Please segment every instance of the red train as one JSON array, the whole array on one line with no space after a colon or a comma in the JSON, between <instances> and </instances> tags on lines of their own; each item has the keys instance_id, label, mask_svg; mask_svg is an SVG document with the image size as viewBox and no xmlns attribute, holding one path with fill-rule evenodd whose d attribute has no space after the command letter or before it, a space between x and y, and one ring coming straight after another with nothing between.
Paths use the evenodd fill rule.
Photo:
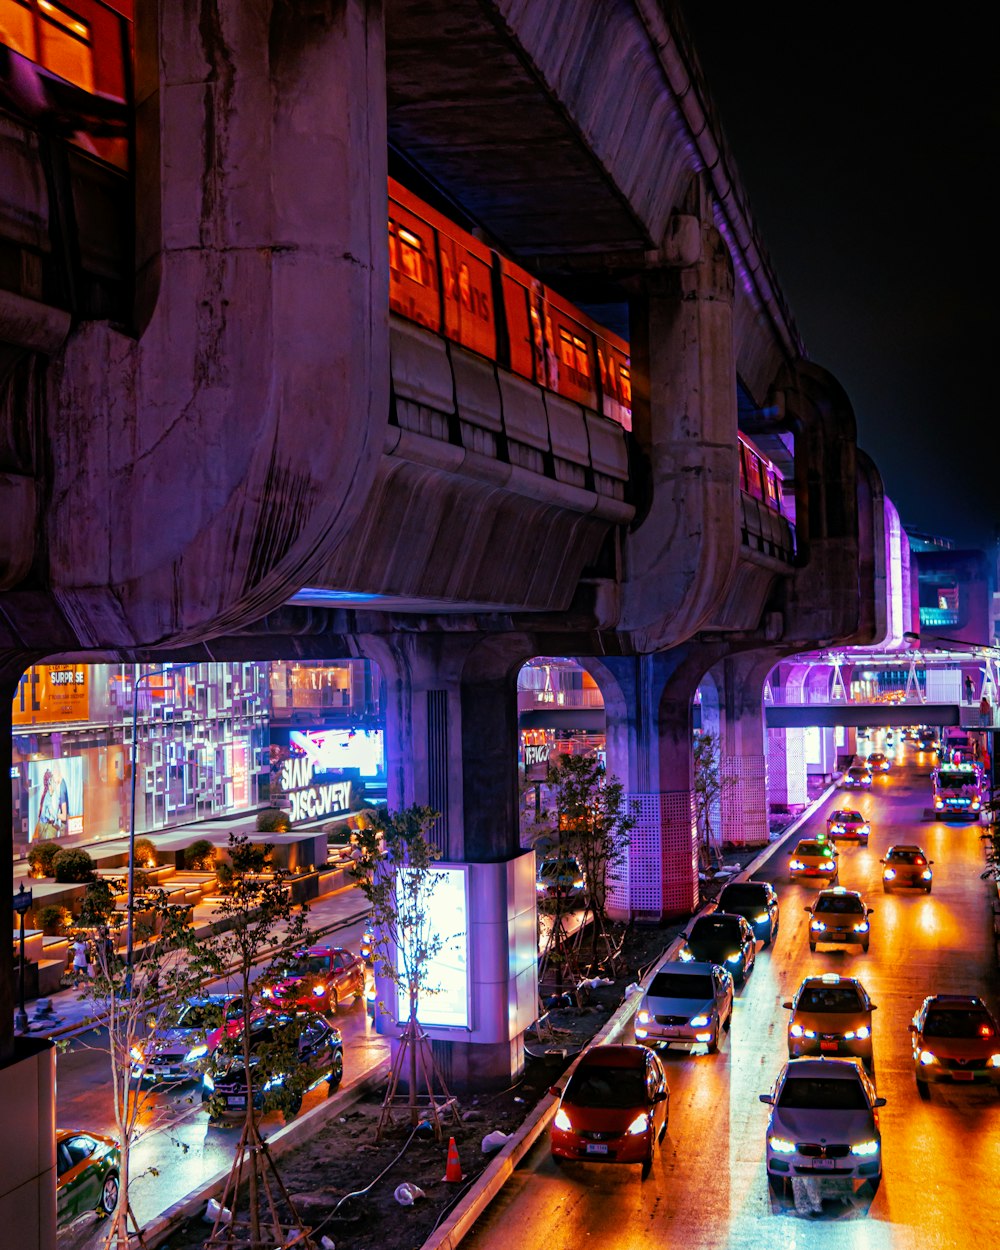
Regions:
<instances>
[{"instance_id":1,"label":"red train","mask_svg":"<svg viewBox=\"0 0 1000 1250\"><path fill-rule=\"evenodd\" d=\"M628 342L597 323L508 258L493 250L390 179L389 210L390 307L394 313L493 361L540 386L603 415L627 429L631 429L631 380ZM781 512L781 474L741 433L740 438L740 488L776 511Z\"/></svg>"}]
</instances>

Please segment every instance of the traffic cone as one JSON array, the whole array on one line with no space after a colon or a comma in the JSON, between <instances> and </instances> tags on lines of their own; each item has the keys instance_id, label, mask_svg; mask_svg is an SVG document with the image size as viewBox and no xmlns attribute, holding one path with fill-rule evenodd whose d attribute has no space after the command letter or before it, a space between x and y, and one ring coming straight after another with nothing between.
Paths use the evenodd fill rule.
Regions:
<instances>
[{"instance_id":1,"label":"traffic cone","mask_svg":"<svg viewBox=\"0 0 1000 1250\"><path fill-rule=\"evenodd\" d=\"M455 1183L462 1182L464 1178L459 1158L455 1137L450 1137L448 1151L446 1170L443 1181L447 1183Z\"/></svg>"}]
</instances>

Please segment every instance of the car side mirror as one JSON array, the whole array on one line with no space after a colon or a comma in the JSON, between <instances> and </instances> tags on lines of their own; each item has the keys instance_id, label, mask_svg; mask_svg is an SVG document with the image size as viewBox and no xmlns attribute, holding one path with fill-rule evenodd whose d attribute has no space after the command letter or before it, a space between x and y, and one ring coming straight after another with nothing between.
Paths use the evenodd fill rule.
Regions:
<instances>
[{"instance_id":1,"label":"car side mirror","mask_svg":"<svg viewBox=\"0 0 1000 1250\"><path fill-rule=\"evenodd\" d=\"M878 1108L887 1105L887 1100L883 1097L877 1097L874 1101L874 1107Z\"/></svg>"},{"instance_id":2,"label":"car side mirror","mask_svg":"<svg viewBox=\"0 0 1000 1250\"><path fill-rule=\"evenodd\" d=\"M910 1022L908 1026L908 1030L912 1033L917 1032L917 1026L914 1022Z\"/></svg>"},{"instance_id":3,"label":"car side mirror","mask_svg":"<svg viewBox=\"0 0 1000 1250\"><path fill-rule=\"evenodd\" d=\"M555 1097L562 1097L562 1088L557 1085L552 1085L549 1089L548 1093Z\"/></svg>"},{"instance_id":4,"label":"car side mirror","mask_svg":"<svg viewBox=\"0 0 1000 1250\"><path fill-rule=\"evenodd\" d=\"M867 911L868 916L869 915L874 914L875 909L871 907L869 907Z\"/></svg>"},{"instance_id":5,"label":"car side mirror","mask_svg":"<svg viewBox=\"0 0 1000 1250\"><path fill-rule=\"evenodd\" d=\"M933 865L935 861L928 860L928 865Z\"/></svg>"},{"instance_id":6,"label":"car side mirror","mask_svg":"<svg viewBox=\"0 0 1000 1250\"><path fill-rule=\"evenodd\" d=\"M811 914L812 910L812 909L808 907L804 907L803 911L808 914Z\"/></svg>"},{"instance_id":7,"label":"car side mirror","mask_svg":"<svg viewBox=\"0 0 1000 1250\"><path fill-rule=\"evenodd\" d=\"M662 1102L667 1100L668 1092L665 1088L664 1090L660 1090L654 1095L653 1102Z\"/></svg>"},{"instance_id":8,"label":"car side mirror","mask_svg":"<svg viewBox=\"0 0 1000 1250\"><path fill-rule=\"evenodd\" d=\"M878 861L881 864L885 864L886 862L887 861L883 858Z\"/></svg>"},{"instance_id":9,"label":"car side mirror","mask_svg":"<svg viewBox=\"0 0 1000 1250\"><path fill-rule=\"evenodd\" d=\"M869 1009L869 1010L873 1011L877 1009L877 1005L875 1004L870 1004Z\"/></svg>"},{"instance_id":10,"label":"car side mirror","mask_svg":"<svg viewBox=\"0 0 1000 1250\"><path fill-rule=\"evenodd\" d=\"M759 1101L764 1104L773 1105L773 1095L769 1094L759 1094Z\"/></svg>"},{"instance_id":11,"label":"car side mirror","mask_svg":"<svg viewBox=\"0 0 1000 1250\"><path fill-rule=\"evenodd\" d=\"M791 1001L787 1001L782 1004L784 1009L792 1009L793 1005Z\"/></svg>"}]
</instances>

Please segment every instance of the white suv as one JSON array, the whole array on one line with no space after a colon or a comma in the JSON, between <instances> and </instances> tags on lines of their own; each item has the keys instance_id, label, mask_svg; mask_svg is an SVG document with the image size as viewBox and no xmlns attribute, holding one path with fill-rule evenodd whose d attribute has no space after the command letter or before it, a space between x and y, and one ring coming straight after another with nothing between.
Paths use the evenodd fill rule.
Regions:
<instances>
[{"instance_id":1,"label":"white suv","mask_svg":"<svg viewBox=\"0 0 1000 1250\"><path fill-rule=\"evenodd\" d=\"M829 1177L869 1183L876 1190L882 1175L881 1143L878 1112L886 1100L877 1096L873 1082L857 1058L794 1058L787 1063L770 1094L760 1094L760 1100L772 1107L766 1142L766 1165L769 1187L776 1193L783 1193L792 1177Z\"/></svg>"},{"instance_id":2,"label":"white suv","mask_svg":"<svg viewBox=\"0 0 1000 1250\"><path fill-rule=\"evenodd\" d=\"M733 977L726 969L708 962L667 962L657 971L641 1003L636 1016L634 1034L639 1043L662 1045L679 1044L689 1045L706 1044L709 1053L717 1053L720 1031L730 1027L733 1005Z\"/></svg>"}]
</instances>

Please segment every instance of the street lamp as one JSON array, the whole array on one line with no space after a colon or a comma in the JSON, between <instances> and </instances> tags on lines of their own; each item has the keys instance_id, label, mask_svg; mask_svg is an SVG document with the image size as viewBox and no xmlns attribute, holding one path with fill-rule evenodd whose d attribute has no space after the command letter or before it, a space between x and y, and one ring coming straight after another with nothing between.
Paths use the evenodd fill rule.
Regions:
<instances>
[{"instance_id":1,"label":"street lamp","mask_svg":"<svg viewBox=\"0 0 1000 1250\"><path fill-rule=\"evenodd\" d=\"M133 684L132 717L132 732L130 753L131 785L127 889L126 956L125 989L127 994L131 989L133 966L135 840L136 781L137 763L137 726L139 685L153 678L167 675L177 670L198 666L202 661L188 661L143 673L139 673L140 665L135 666L135 678Z\"/></svg>"},{"instance_id":2,"label":"street lamp","mask_svg":"<svg viewBox=\"0 0 1000 1250\"><path fill-rule=\"evenodd\" d=\"M32 904L32 890L26 890L22 881L18 893L13 896L13 909L19 916L20 965L19 974L19 1007L14 1016L14 1027L15 1033L23 1034L28 1032L28 1019L25 1007L25 915Z\"/></svg>"}]
</instances>

